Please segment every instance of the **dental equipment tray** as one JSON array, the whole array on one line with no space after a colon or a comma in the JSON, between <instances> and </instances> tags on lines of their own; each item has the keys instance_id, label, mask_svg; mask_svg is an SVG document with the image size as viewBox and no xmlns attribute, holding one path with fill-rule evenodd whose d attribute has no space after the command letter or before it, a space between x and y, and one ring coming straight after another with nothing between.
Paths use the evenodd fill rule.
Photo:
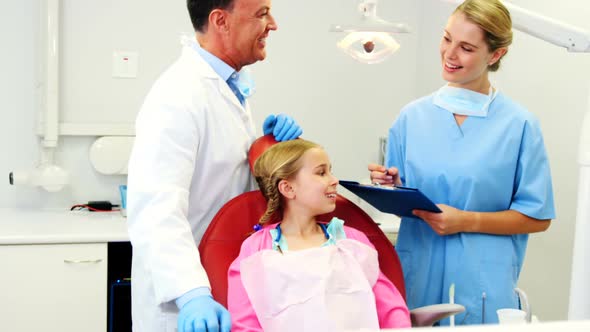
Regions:
<instances>
[{"instance_id":1,"label":"dental equipment tray","mask_svg":"<svg viewBox=\"0 0 590 332\"><path fill-rule=\"evenodd\" d=\"M442 212L432 201L421 192L418 189L398 186L399 187L390 187L375 185L360 184L354 181L346 181L342 180L338 183L346 188L382 212L394 214L401 217L409 217L418 218L412 214L412 210L416 209L429 211L438 213Z\"/></svg>"}]
</instances>

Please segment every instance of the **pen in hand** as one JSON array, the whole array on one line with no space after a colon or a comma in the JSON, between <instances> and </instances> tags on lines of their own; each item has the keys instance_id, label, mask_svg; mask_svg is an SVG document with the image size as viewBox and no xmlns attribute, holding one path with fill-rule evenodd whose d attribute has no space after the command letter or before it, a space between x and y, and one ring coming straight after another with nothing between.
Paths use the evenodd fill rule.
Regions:
<instances>
[{"instance_id":1,"label":"pen in hand","mask_svg":"<svg viewBox=\"0 0 590 332\"><path fill-rule=\"evenodd\" d=\"M378 182L373 180L372 183L375 186L380 186L382 185ZM383 172L385 176L388 176L388 171L387 169ZM394 186L395 188L395 185Z\"/></svg>"},{"instance_id":2,"label":"pen in hand","mask_svg":"<svg viewBox=\"0 0 590 332\"><path fill-rule=\"evenodd\" d=\"M398 175L398 170L396 167L386 168L385 166L376 164L368 164L368 170L370 171L371 183L373 184L377 184L381 186L390 186L401 185Z\"/></svg>"}]
</instances>

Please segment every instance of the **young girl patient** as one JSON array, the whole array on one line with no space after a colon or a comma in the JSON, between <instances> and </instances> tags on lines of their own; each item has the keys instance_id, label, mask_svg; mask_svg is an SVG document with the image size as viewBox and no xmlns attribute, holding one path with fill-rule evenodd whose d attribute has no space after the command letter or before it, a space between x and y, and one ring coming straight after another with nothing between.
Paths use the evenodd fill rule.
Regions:
<instances>
[{"instance_id":1,"label":"young girl patient","mask_svg":"<svg viewBox=\"0 0 590 332\"><path fill-rule=\"evenodd\" d=\"M402 297L396 287L379 270L377 252L363 233L343 225L344 221L334 217L328 224L319 223L315 217L335 210L338 180L332 175L329 157L319 145L302 139L275 144L259 157L254 166L254 174L267 203L267 210L260 220L263 227L243 242L239 256L231 265L228 272L228 306L232 319L232 331L256 331L274 332L303 331L318 332L405 327L410 327L409 312Z\"/></svg>"}]
</instances>

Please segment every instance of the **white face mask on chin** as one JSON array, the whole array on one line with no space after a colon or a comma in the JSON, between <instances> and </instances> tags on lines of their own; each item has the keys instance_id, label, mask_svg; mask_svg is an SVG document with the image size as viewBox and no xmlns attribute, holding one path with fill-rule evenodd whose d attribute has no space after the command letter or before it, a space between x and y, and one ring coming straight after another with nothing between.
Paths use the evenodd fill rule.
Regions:
<instances>
[{"instance_id":1,"label":"white face mask on chin","mask_svg":"<svg viewBox=\"0 0 590 332\"><path fill-rule=\"evenodd\" d=\"M436 92L433 99L434 104L454 114L481 117L487 117L489 106L498 93L490 86L489 94L487 95L473 91L468 89L453 87L445 85Z\"/></svg>"},{"instance_id":2,"label":"white face mask on chin","mask_svg":"<svg viewBox=\"0 0 590 332\"><path fill-rule=\"evenodd\" d=\"M256 91L256 87L250 69L246 68L242 68L239 73L238 79L236 83L237 87L245 98L252 96Z\"/></svg>"}]
</instances>

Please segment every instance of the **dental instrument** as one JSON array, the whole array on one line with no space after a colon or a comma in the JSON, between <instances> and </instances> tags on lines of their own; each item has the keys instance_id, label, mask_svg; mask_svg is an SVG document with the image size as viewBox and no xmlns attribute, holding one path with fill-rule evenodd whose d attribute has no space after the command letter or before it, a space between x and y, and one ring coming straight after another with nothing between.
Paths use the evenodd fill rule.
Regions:
<instances>
[{"instance_id":1,"label":"dental instrument","mask_svg":"<svg viewBox=\"0 0 590 332\"><path fill-rule=\"evenodd\" d=\"M482 324L485 324L485 308L486 296L486 292L483 292L482 295Z\"/></svg>"}]
</instances>

